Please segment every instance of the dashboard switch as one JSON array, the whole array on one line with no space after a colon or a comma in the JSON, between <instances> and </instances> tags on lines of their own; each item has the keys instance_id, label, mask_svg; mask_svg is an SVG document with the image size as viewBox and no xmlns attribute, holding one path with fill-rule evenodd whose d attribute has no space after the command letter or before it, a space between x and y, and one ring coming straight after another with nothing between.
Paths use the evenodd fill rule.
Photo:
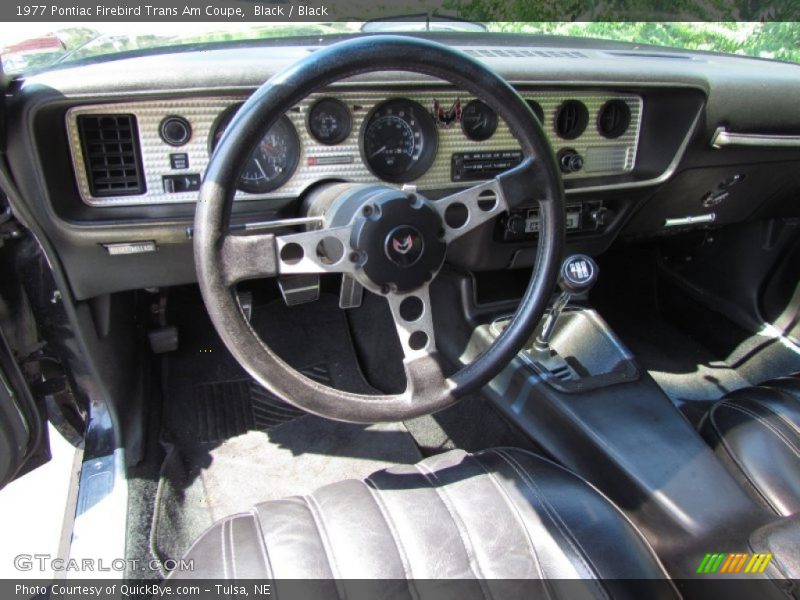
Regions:
<instances>
[{"instance_id":1,"label":"dashboard switch","mask_svg":"<svg viewBox=\"0 0 800 600\"><path fill-rule=\"evenodd\" d=\"M176 193L196 191L200 189L201 182L201 178L199 174L187 174L185 175L168 175L162 176L163 188L166 193Z\"/></svg>"},{"instance_id":2,"label":"dashboard switch","mask_svg":"<svg viewBox=\"0 0 800 600\"><path fill-rule=\"evenodd\" d=\"M509 216L506 227L508 232L516 236L520 236L526 234L526 219L522 215L518 213L514 213Z\"/></svg>"},{"instance_id":3,"label":"dashboard switch","mask_svg":"<svg viewBox=\"0 0 800 600\"><path fill-rule=\"evenodd\" d=\"M170 161L170 165L173 170L181 170L189 168L189 158L187 153L173 153L169 155Z\"/></svg>"},{"instance_id":4,"label":"dashboard switch","mask_svg":"<svg viewBox=\"0 0 800 600\"><path fill-rule=\"evenodd\" d=\"M596 228L601 229L610 223L613 219L614 213L602 205L590 211L589 215Z\"/></svg>"}]
</instances>

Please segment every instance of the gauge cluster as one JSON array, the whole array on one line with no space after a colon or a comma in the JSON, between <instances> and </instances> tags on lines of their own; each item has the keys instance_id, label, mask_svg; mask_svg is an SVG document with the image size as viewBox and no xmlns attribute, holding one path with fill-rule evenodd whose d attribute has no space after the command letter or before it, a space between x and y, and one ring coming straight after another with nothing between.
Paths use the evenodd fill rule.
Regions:
<instances>
[{"instance_id":1,"label":"gauge cluster","mask_svg":"<svg viewBox=\"0 0 800 600\"><path fill-rule=\"evenodd\" d=\"M318 183L330 181L412 183L422 190L463 187L465 182L487 179L497 173L484 156L503 164L519 155L520 146L507 126L490 106L469 94L451 90L413 89L387 96L386 91L335 91L313 94L282 116L264 136L242 167L235 199L295 199ZM213 96L80 106L68 109L66 121L78 188L86 205L99 206L194 202L208 161L245 98L241 96ZM637 95L594 90L536 90L520 92L531 107L533 117L539 119L555 151L578 157L568 165L581 164L581 169L562 169L565 179L625 174L633 169L638 145L643 100ZM128 115L138 127L139 155L133 157L142 166L144 183L141 194L92 196L91 172L83 155L79 118L85 115Z\"/></svg>"}]
</instances>

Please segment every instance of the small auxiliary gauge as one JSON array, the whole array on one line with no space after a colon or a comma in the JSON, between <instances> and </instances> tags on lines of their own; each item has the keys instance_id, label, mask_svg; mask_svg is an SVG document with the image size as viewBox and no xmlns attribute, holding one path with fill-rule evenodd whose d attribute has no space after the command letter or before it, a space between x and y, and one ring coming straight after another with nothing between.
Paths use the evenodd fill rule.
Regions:
<instances>
[{"instance_id":1,"label":"small auxiliary gauge","mask_svg":"<svg viewBox=\"0 0 800 600\"><path fill-rule=\"evenodd\" d=\"M482 101L476 99L469 102L464 108L462 112L462 128L465 135L470 139L474 141L482 141L488 139L495 133L498 123L498 116L496 112Z\"/></svg>"},{"instance_id":2,"label":"small auxiliary gauge","mask_svg":"<svg viewBox=\"0 0 800 600\"><path fill-rule=\"evenodd\" d=\"M337 99L328 97L320 99L310 108L308 116L308 128L313 137L322 144L335 145L345 140L351 132L352 122L350 111L344 103Z\"/></svg>"}]
</instances>

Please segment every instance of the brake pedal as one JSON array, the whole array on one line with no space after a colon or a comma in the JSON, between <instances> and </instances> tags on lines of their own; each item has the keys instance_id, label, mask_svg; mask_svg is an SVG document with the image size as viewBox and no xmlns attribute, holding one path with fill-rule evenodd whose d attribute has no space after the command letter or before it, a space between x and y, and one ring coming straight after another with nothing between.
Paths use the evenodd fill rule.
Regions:
<instances>
[{"instance_id":1,"label":"brake pedal","mask_svg":"<svg viewBox=\"0 0 800 600\"><path fill-rule=\"evenodd\" d=\"M177 350L179 343L178 329L174 326L166 326L152 330L147 333L148 341L152 352L156 354L160 354Z\"/></svg>"},{"instance_id":2,"label":"brake pedal","mask_svg":"<svg viewBox=\"0 0 800 600\"><path fill-rule=\"evenodd\" d=\"M279 287L284 300L287 306L293 306L318 300L320 296L320 279L319 275L289 275L278 278Z\"/></svg>"},{"instance_id":3,"label":"brake pedal","mask_svg":"<svg viewBox=\"0 0 800 600\"><path fill-rule=\"evenodd\" d=\"M158 302L151 305L151 314L158 326L148 331L147 336L151 351L156 354L160 354L177 350L179 343L179 335L176 327L167 325L166 319L167 295L155 290L153 293L159 293Z\"/></svg>"}]
</instances>

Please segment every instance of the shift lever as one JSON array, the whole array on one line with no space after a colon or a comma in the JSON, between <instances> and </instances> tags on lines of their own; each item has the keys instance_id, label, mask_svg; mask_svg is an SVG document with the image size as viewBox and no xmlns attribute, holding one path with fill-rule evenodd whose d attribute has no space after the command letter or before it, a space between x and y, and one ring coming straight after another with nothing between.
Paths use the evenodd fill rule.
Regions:
<instances>
[{"instance_id":1,"label":"shift lever","mask_svg":"<svg viewBox=\"0 0 800 600\"><path fill-rule=\"evenodd\" d=\"M563 291L553 304L544 324L541 332L534 342L534 349L539 352L549 352L549 346L556 324L561 313L572 297L588 292L596 282L599 270L593 259L586 255L577 254L568 257L562 264L558 281L558 286Z\"/></svg>"}]
</instances>

